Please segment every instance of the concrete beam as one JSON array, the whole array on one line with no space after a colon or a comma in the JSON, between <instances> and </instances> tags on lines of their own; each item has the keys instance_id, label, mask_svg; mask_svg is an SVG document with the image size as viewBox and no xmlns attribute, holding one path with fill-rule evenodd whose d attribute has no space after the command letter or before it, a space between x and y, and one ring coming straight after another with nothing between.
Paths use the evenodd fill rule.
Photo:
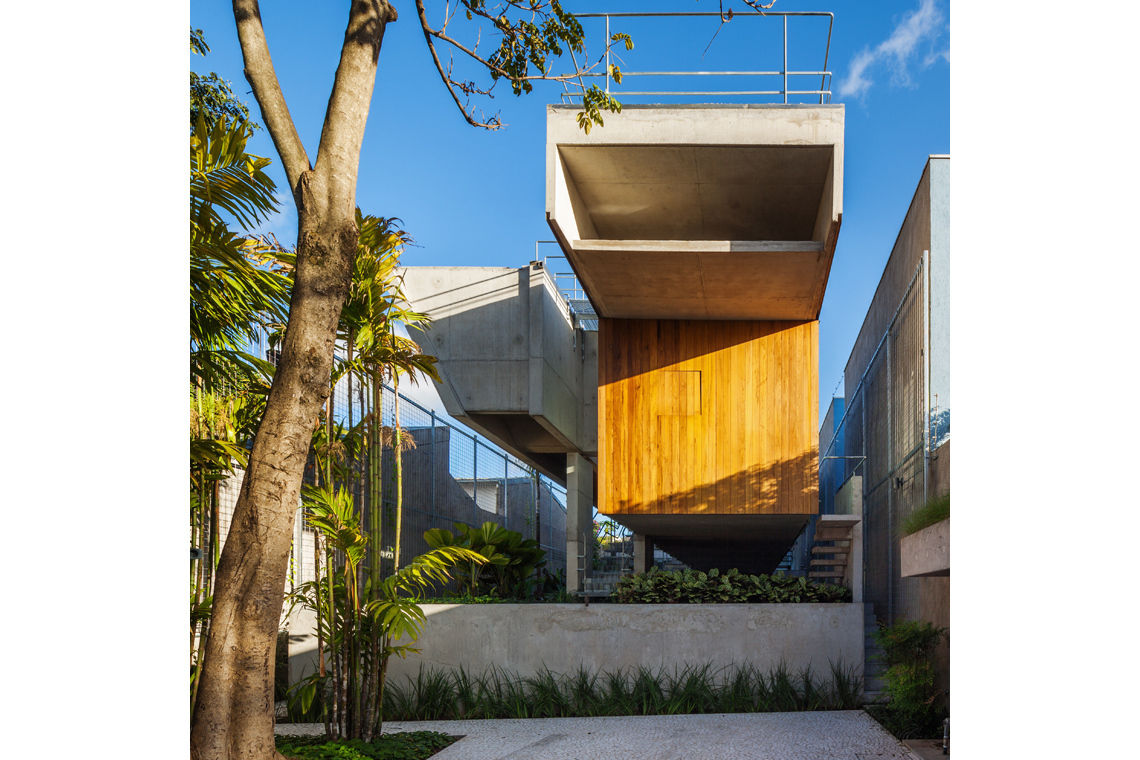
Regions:
<instances>
[{"instance_id":1,"label":"concrete beam","mask_svg":"<svg viewBox=\"0 0 1140 760\"><path fill-rule=\"evenodd\" d=\"M559 482L564 479L564 455L569 452L596 453L597 423L585 410L597 410L596 336L592 342L574 327L566 303L546 269L538 263L519 268L461 267L410 267L402 270L405 292L411 305L431 318L430 327L413 331L426 351L436 356L442 382L436 385L447 412Z\"/></svg>"}]
</instances>

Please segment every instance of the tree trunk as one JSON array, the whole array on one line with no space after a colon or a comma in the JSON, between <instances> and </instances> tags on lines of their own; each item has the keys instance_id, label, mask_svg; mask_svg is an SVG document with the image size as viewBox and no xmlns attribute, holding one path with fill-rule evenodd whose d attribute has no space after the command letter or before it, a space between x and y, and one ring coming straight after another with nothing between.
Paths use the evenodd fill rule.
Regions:
<instances>
[{"instance_id":1,"label":"tree trunk","mask_svg":"<svg viewBox=\"0 0 1140 760\"><path fill-rule=\"evenodd\" d=\"M246 74L284 168L298 211L297 261L288 322L280 357L216 575L211 630L191 733L191 760L266 760L279 757L274 745L273 663L295 517L314 421L328 394L337 324L348 292L359 233L355 223L356 190L360 154L385 27L398 16L387 0L353 0L315 162L311 163L291 117L273 67L257 0L232 0Z\"/></svg>"},{"instance_id":2,"label":"tree trunk","mask_svg":"<svg viewBox=\"0 0 1140 760\"><path fill-rule=\"evenodd\" d=\"M206 650L207 667L203 669L191 735L192 757L201 760L276 757L274 745L273 658L281 613L294 519L314 421L328 394L336 326L347 293L358 234L352 217L319 228L302 212L297 271L286 336L264 416L258 430L216 577L211 631Z\"/></svg>"}]
</instances>

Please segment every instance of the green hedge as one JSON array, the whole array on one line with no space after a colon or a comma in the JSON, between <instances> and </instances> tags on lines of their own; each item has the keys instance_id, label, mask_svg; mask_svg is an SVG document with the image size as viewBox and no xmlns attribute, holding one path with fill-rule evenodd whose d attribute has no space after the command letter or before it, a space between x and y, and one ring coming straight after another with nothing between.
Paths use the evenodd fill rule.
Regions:
<instances>
[{"instance_id":1,"label":"green hedge","mask_svg":"<svg viewBox=\"0 0 1140 760\"><path fill-rule=\"evenodd\" d=\"M714 568L707 573L691 570L665 572L654 568L648 572L627 576L618 581L611 599L619 603L795 603L818 602L839 603L851 601L851 590L839 585L814 583L805 578L781 575L758 575L744 574L735 569L730 569L722 573Z\"/></svg>"}]
</instances>

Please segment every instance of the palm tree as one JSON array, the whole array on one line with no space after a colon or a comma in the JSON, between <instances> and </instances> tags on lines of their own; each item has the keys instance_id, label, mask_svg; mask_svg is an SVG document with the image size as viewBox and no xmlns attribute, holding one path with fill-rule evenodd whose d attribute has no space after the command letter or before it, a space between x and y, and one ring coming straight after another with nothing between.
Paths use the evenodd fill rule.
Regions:
<instances>
[{"instance_id":1,"label":"palm tree","mask_svg":"<svg viewBox=\"0 0 1140 760\"><path fill-rule=\"evenodd\" d=\"M217 485L247 461L247 443L252 439L263 412L272 366L244 349L264 327L283 320L288 310L291 258L266 240L237 234L230 229L231 222L246 227L264 221L276 207L273 181L262 171L270 160L249 154L245 148L252 129L248 122L220 117L209 122L200 113L190 136L190 312L191 428L190 432L191 524L193 540L200 552L191 565L191 706L193 710L208 635L213 582L220 551Z\"/></svg>"},{"instance_id":2,"label":"palm tree","mask_svg":"<svg viewBox=\"0 0 1140 760\"><path fill-rule=\"evenodd\" d=\"M394 428L385 428L382 421L381 386L387 380L398 386L398 378L403 372L416 384L421 374L439 380L434 357L422 353L414 341L397 333L396 324L427 324L426 315L413 311L408 305L402 290L402 278L398 273L399 257L410 238L395 225L400 220L362 215L358 208L356 219L361 234L350 293L341 315L340 336L348 346L348 357L335 369L335 373L351 372L370 388L372 413L369 420L369 491L371 510L372 555L370 565L370 576L375 587L380 578L382 479L382 450L387 444L393 448L396 489L396 529L394 567L398 570L402 527L402 451L415 445L411 437L404 434L399 425L398 393L396 399L396 415Z\"/></svg>"}]
</instances>

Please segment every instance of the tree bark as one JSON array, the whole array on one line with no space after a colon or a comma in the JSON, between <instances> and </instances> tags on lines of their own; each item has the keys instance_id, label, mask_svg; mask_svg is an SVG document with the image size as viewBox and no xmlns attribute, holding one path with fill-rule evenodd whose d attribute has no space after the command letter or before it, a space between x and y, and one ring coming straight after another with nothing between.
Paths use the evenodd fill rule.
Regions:
<instances>
[{"instance_id":1,"label":"tree bark","mask_svg":"<svg viewBox=\"0 0 1140 760\"><path fill-rule=\"evenodd\" d=\"M312 169L290 116L270 58L257 0L233 0L234 12L247 76L284 167L298 210L297 264L286 333L266 408L255 438L230 530L217 570L211 629L191 733L191 757L195 760L264 760L280 757L274 746L273 664L295 516L314 420L328 395L336 329L349 286L358 237L354 214L359 158L385 25L397 16L386 0L353 0L316 161Z\"/></svg>"}]
</instances>

